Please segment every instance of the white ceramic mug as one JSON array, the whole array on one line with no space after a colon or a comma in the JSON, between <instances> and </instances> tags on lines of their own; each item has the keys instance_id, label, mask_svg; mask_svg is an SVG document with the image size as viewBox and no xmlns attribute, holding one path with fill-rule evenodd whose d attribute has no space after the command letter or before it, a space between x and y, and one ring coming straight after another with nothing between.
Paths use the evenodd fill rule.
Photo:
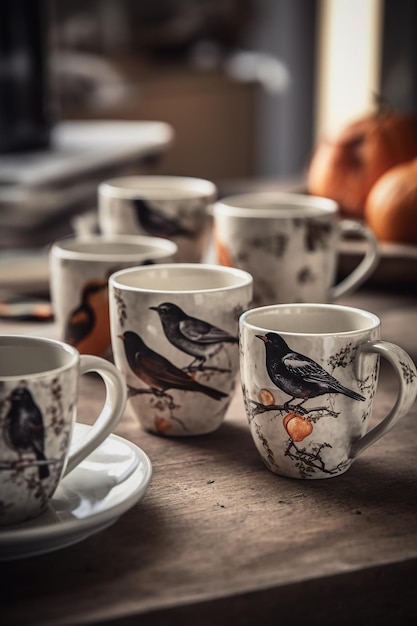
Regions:
<instances>
[{"instance_id":1,"label":"white ceramic mug","mask_svg":"<svg viewBox=\"0 0 417 626\"><path fill-rule=\"evenodd\" d=\"M209 433L217 429L222 422L231 399L239 366L238 333L238 317L250 304L252 292L252 279L250 275L237 269L203 264L162 264L151 267L130 268L113 274L109 280L109 291L112 343L115 363L122 373L129 389L129 403L144 429L160 434L184 436Z\"/></svg>"},{"instance_id":2,"label":"white ceramic mug","mask_svg":"<svg viewBox=\"0 0 417 626\"><path fill-rule=\"evenodd\" d=\"M38 515L46 508L61 479L76 467L96 448L100 445L115 428L123 414L126 402L126 390L124 382L114 365L98 357L86 355L80 356L76 349L59 341L29 336L0 335L0 524L8 524L22 522ZM87 372L96 372L103 379L106 389L106 397L104 407L91 428L86 439L72 447L71 438L76 417L79 377Z\"/></svg>"},{"instance_id":3,"label":"white ceramic mug","mask_svg":"<svg viewBox=\"0 0 417 626\"><path fill-rule=\"evenodd\" d=\"M292 302L325 302L334 300L355 290L372 274L379 260L378 246L375 236L365 224L351 220L340 220L338 204L330 199L300 194L280 192L260 192L226 197L214 205L214 239L217 261L223 265L238 267L251 273L254 280L254 306ZM334 286L337 267L338 245L340 238L348 235L353 235L367 241L368 245L366 255L358 266L338 285Z\"/></svg>"},{"instance_id":4,"label":"white ceramic mug","mask_svg":"<svg viewBox=\"0 0 417 626\"><path fill-rule=\"evenodd\" d=\"M105 234L140 234L166 238L175 242L179 248L174 261L195 263L202 261L209 245L212 227L211 207L217 196L217 189L213 182L199 178L176 176L128 176L105 181L100 184L98 190L98 213L100 229Z\"/></svg>"},{"instance_id":5,"label":"white ceramic mug","mask_svg":"<svg viewBox=\"0 0 417 626\"><path fill-rule=\"evenodd\" d=\"M60 339L76 347L80 353L111 357L111 348L108 297L108 276L121 268L139 265L147 265L172 260L177 250L176 244L166 239L141 236L93 236L85 237L71 236L56 242L52 245L49 256L50 266L50 287L53 310Z\"/></svg>"},{"instance_id":6,"label":"white ceramic mug","mask_svg":"<svg viewBox=\"0 0 417 626\"><path fill-rule=\"evenodd\" d=\"M380 339L380 320L373 313L336 304L287 304L255 308L243 314L240 319L241 363L241 380L246 411L253 440L265 464L271 471L284 476L299 478L327 478L341 474L347 470L358 455L388 432L397 421L406 414L415 400L417 388L417 371L412 359L402 348ZM399 383L397 400L391 412L374 427L368 431L368 425L378 381L379 356L385 357L392 365Z\"/></svg>"}]
</instances>

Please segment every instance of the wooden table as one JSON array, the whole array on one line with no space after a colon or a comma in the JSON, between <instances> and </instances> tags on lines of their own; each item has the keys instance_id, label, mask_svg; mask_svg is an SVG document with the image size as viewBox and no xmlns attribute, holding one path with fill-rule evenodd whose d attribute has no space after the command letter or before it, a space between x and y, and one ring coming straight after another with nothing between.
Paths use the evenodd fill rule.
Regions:
<instances>
[{"instance_id":1,"label":"wooden table","mask_svg":"<svg viewBox=\"0 0 417 626\"><path fill-rule=\"evenodd\" d=\"M0 623L6 626L104 624L176 625L283 624L303 625L415 624L417 609L417 405L389 434L362 455L345 475L321 482L280 478L266 470L251 441L239 389L223 424L215 434L191 439L167 439L143 432L128 409L116 432L140 446L151 457L155 474L147 495L112 526L74 546L41 556L0 564ZM381 316L383 338L401 344L417 362L417 294L372 292L368 288L342 302L369 309ZM381 382L375 404L374 419L383 417L392 403L397 385L388 366L382 368ZM89 422L102 391L95 379L85 379L81 388L80 421ZM3 324L1 332L17 329Z\"/></svg>"}]
</instances>

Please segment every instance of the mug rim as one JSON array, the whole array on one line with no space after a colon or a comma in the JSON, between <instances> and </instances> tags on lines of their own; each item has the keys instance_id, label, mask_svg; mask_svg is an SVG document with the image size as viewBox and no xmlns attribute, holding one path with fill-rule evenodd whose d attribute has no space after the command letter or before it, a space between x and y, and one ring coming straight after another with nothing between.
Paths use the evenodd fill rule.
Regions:
<instances>
[{"instance_id":1,"label":"mug rim","mask_svg":"<svg viewBox=\"0 0 417 626\"><path fill-rule=\"evenodd\" d=\"M288 192L260 191L261 192L246 193L227 196L222 198L215 203L212 210L215 217L220 217L224 215L230 217L241 217L246 219L271 218L301 218L329 216L333 217L339 213L339 204L334 200L320 196Z\"/></svg>"},{"instance_id":2,"label":"mug rim","mask_svg":"<svg viewBox=\"0 0 417 626\"><path fill-rule=\"evenodd\" d=\"M287 303L262 306L250 309L241 314L239 321L240 326L258 332L278 332L287 336L303 337L350 336L361 334L380 327L380 318L372 312L355 307L330 303ZM281 314L288 316L296 314L297 310L300 311L308 311L316 312L323 311L339 313L343 312L355 315L363 320L367 320L368 324L360 328L352 328L351 330L327 331L319 331L277 330L261 324L249 321L251 317L260 316L274 312L281 311Z\"/></svg>"},{"instance_id":3,"label":"mug rim","mask_svg":"<svg viewBox=\"0 0 417 626\"><path fill-rule=\"evenodd\" d=\"M161 190L166 191L171 189L177 193L183 189L189 193L183 198L193 200L201 198L214 201L217 197L217 187L214 182L203 178L187 176L151 175L133 175L128 176L115 177L101 182L98 187L98 196L112 198L134 199L146 195L149 191L154 192L152 199L158 200L157 190ZM166 199L166 193L161 198ZM189 195L192 190L193 194Z\"/></svg>"},{"instance_id":4,"label":"mug rim","mask_svg":"<svg viewBox=\"0 0 417 626\"><path fill-rule=\"evenodd\" d=\"M54 349L62 354L66 354L65 363L53 368L48 368L37 371L29 371L16 374L4 375L0 373L0 381L10 381L21 380L25 378L32 380L43 377L46 375L56 375L61 372L68 370L77 365L80 361L80 354L76 348L62 341L50 338L42 337L34 335L26 335L8 334L2 333L0 336L0 354L2 349L6 344L15 345L34 345L39 346L46 345L50 348Z\"/></svg>"},{"instance_id":5,"label":"mug rim","mask_svg":"<svg viewBox=\"0 0 417 626\"><path fill-rule=\"evenodd\" d=\"M253 284L253 278L251 274L241 269L213 264L201 263L162 263L152 266L141 266L122 269L110 275L109 280L109 286L120 290L129 291L135 293L170 294L193 294L225 291L229 292L235 289L239 289ZM194 270L196 274L212 274L215 272L220 275L234 276L238 281L234 284L207 288L201 287L193 289L161 289L146 287L134 286L121 282L121 278L135 273L140 274L152 273L156 272L160 273L170 271L174 274L185 269Z\"/></svg>"},{"instance_id":6,"label":"mug rim","mask_svg":"<svg viewBox=\"0 0 417 626\"><path fill-rule=\"evenodd\" d=\"M176 243L166 238L141 235L105 235L94 235L86 237L81 237L72 235L58 240L53 243L50 249L50 254L58 258L83 262L88 262L92 261L101 262L115 262L132 261L145 258L149 256L156 259L169 255L174 255L178 252L178 247ZM107 251L81 250L71 249L65 245L71 246L75 244L85 245L87 246L92 243L113 244L124 244L134 246L143 246L149 249L141 251L132 249L130 252L118 252L114 253Z\"/></svg>"}]
</instances>

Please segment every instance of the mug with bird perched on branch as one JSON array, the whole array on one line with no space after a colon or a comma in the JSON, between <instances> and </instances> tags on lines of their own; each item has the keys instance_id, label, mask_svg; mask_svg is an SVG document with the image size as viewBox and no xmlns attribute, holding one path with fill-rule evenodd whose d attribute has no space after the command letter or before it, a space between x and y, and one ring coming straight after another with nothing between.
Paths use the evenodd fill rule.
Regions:
<instances>
[{"instance_id":1,"label":"mug with bird perched on branch","mask_svg":"<svg viewBox=\"0 0 417 626\"><path fill-rule=\"evenodd\" d=\"M380 340L380 319L370 312L341 305L304 303L275 305L256 308L246 312L240 317L240 337L241 381L246 412L253 440L266 466L274 473L295 478L327 478L345 473L357 456L386 433L409 409L415 400L417 388L417 370L411 358L400 346ZM389 414L370 430L369 423L378 381L380 355L385 357L391 364L399 382L397 401Z\"/></svg>"},{"instance_id":2,"label":"mug with bird perched on branch","mask_svg":"<svg viewBox=\"0 0 417 626\"><path fill-rule=\"evenodd\" d=\"M129 403L144 429L165 436L184 436L205 434L216 430L222 422L232 397L239 366L238 323L239 315L250 306L252 294L252 278L250 274L237 269L205 264L189 264L174 263L122 270L109 277L110 316L113 353L116 365L124 376L128 389Z\"/></svg>"},{"instance_id":3,"label":"mug with bird perched on branch","mask_svg":"<svg viewBox=\"0 0 417 626\"><path fill-rule=\"evenodd\" d=\"M33 336L0 335L1 360L0 365L0 525L24 522L41 514L47 507L61 480L100 445L116 427L123 414L126 403L126 389L122 378L114 365L103 359L90 355L80 355L76 349L62 342ZM86 437L78 441L73 441L74 425L76 420L79 383L80 376L89 372L96 372L106 385L105 404Z\"/></svg>"}]
</instances>

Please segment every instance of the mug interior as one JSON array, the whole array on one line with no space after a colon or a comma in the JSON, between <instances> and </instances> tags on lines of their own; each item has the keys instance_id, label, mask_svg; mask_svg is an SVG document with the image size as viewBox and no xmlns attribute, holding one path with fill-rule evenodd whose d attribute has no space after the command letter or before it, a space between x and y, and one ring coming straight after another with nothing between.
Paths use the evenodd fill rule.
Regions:
<instances>
[{"instance_id":1,"label":"mug interior","mask_svg":"<svg viewBox=\"0 0 417 626\"><path fill-rule=\"evenodd\" d=\"M62 258L74 260L110 261L113 259L120 262L125 261L149 258L154 259L176 254L177 246L174 242L162 238L141 236L133 237L128 236L108 239L100 237L95 237L86 239L70 238L55 243L52 248L53 252Z\"/></svg>"},{"instance_id":2,"label":"mug interior","mask_svg":"<svg viewBox=\"0 0 417 626\"><path fill-rule=\"evenodd\" d=\"M274 305L253 309L246 312L241 316L242 324L259 332L265 332L270 331L301 335L318 335L351 333L373 329L379 326L380 322L379 318L370 312L355 308L329 304L297 304L295 305Z\"/></svg>"},{"instance_id":3,"label":"mug interior","mask_svg":"<svg viewBox=\"0 0 417 626\"><path fill-rule=\"evenodd\" d=\"M110 277L110 284L114 287L120 289L129 289L134 291L161 292L168 293L201 292L211 290L228 290L252 283L252 278L250 274L241 270L213 265L197 264L175 264L162 264L155 266L136 267L118 271Z\"/></svg>"},{"instance_id":4,"label":"mug interior","mask_svg":"<svg viewBox=\"0 0 417 626\"><path fill-rule=\"evenodd\" d=\"M299 194L282 192L259 192L261 193L243 194L226 197L215 204L213 211L215 216L227 215L228 216L248 218L252 217L259 218L289 218L300 217L304 218L315 217L331 217L338 213L339 208L337 203L331 199L303 194Z\"/></svg>"},{"instance_id":5,"label":"mug interior","mask_svg":"<svg viewBox=\"0 0 417 626\"><path fill-rule=\"evenodd\" d=\"M75 365L78 361L79 357L78 353L75 349L68 345L57 341L34 337L4 335L0 337L0 378L4 379L11 378L39 375L46 372L51 372L67 368Z\"/></svg>"},{"instance_id":6,"label":"mug interior","mask_svg":"<svg viewBox=\"0 0 417 626\"><path fill-rule=\"evenodd\" d=\"M189 199L204 198L214 200L217 194L216 186L210 181L198 178L176 176L127 176L105 181L99 185L99 196L118 198L140 198L159 199L163 200L168 199Z\"/></svg>"}]
</instances>

